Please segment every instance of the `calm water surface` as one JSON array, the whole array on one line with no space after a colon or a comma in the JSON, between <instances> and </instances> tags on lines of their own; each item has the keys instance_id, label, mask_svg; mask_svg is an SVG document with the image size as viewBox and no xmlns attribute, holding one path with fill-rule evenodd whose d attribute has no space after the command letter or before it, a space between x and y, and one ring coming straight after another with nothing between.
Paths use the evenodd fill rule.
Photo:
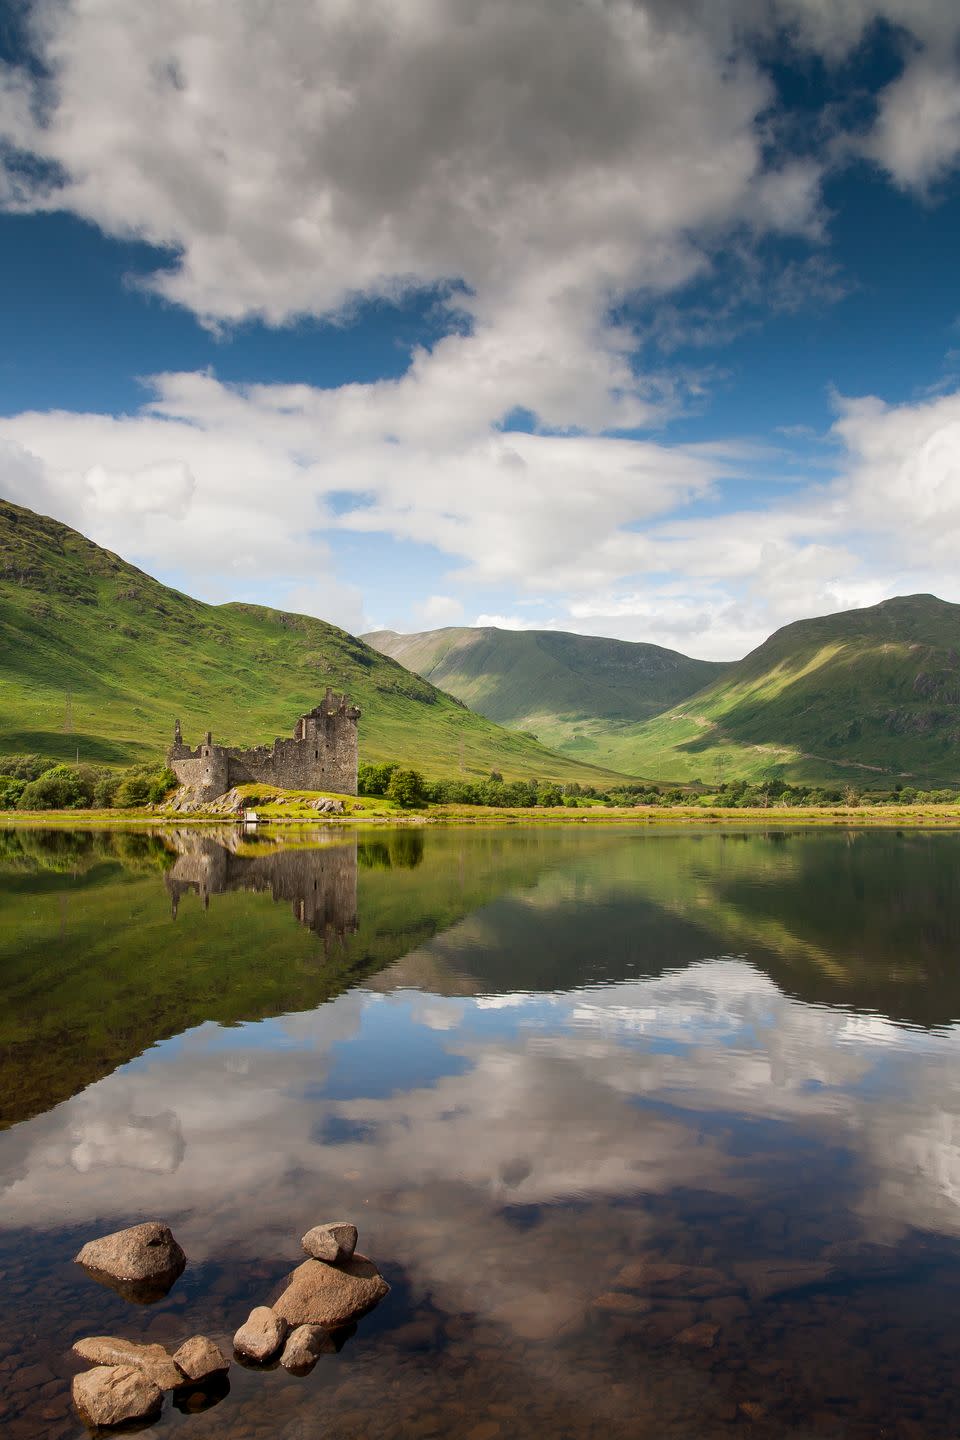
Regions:
<instances>
[{"instance_id":1,"label":"calm water surface","mask_svg":"<svg viewBox=\"0 0 960 1440\"><path fill-rule=\"evenodd\" d=\"M305 1379L232 1367L229 1394L200 1414L166 1405L155 1431L202 1437L323 1440L351 1437L562 1437L839 1436L931 1440L960 1433L960 835L905 832L642 833L619 829L313 832L284 847L231 836L0 832L0 1429L5 1439L84 1436L68 1402L74 1339L95 1332L176 1344L200 1331L225 1343L253 1305L269 1300L299 1256L298 1236L320 1219L350 1217L393 1287L389 1298ZM190 1260L167 1299L141 1308L90 1281L70 1260L84 1240L149 1217L168 1220Z\"/></svg>"}]
</instances>

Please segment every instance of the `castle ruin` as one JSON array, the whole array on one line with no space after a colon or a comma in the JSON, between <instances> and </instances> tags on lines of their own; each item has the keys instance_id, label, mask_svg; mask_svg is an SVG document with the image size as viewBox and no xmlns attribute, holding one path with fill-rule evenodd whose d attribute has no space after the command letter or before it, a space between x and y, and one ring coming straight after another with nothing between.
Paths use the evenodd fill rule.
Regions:
<instances>
[{"instance_id":1,"label":"castle ruin","mask_svg":"<svg viewBox=\"0 0 960 1440\"><path fill-rule=\"evenodd\" d=\"M175 723L174 739L166 760L182 786L188 786L202 802L216 799L238 784L259 783L284 789L333 792L350 795L357 795L359 709L328 688L323 701L297 721L292 739L277 737L272 744L246 749L228 747L215 743L209 730L203 742L194 750L184 743L179 719Z\"/></svg>"}]
</instances>

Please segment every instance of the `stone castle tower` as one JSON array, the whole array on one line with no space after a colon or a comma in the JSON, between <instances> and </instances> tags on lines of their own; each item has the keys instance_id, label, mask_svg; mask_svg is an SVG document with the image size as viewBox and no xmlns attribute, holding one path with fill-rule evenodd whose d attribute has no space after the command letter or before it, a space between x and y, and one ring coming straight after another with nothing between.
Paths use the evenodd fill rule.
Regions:
<instances>
[{"instance_id":1,"label":"stone castle tower","mask_svg":"<svg viewBox=\"0 0 960 1440\"><path fill-rule=\"evenodd\" d=\"M352 795L357 793L359 709L351 704L345 695L336 695L329 688L322 702L298 720L291 739L277 737L272 745L245 749L227 747L214 743L210 730L195 750L184 744L179 719L175 723L174 740L167 754L167 763L182 785L190 787L200 801L214 800L237 784L261 783L286 789L324 791Z\"/></svg>"}]
</instances>

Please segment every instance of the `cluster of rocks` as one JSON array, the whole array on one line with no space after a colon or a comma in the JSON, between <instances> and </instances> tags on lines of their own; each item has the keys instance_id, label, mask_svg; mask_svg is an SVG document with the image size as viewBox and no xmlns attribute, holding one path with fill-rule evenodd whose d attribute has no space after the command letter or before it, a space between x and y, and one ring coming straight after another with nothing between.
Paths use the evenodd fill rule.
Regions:
<instances>
[{"instance_id":1,"label":"cluster of rocks","mask_svg":"<svg viewBox=\"0 0 960 1440\"><path fill-rule=\"evenodd\" d=\"M211 1338L199 1334L184 1342L172 1355L160 1344L139 1344L116 1337L98 1336L78 1340L73 1347L74 1353L95 1367L73 1377L72 1398L83 1421L96 1428L124 1425L133 1421L154 1419L159 1415L165 1392L180 1392L182 1409L202 1409L226 1392L225 1381L230 1362Z\"/></svg>"},{"instance_id":2,"label":"cluster of rocks","mask_svg":"<svg viewBox=\"0 0 960 1440\"><path fill-rule=\"evenodd\" d=\"M300 1242L309 1258L293 1271L274 1306L257 1306L233 1338L237 1359L248 1365L266 1366L276 1362L295 1375L307 1375L321 1354L338 1350L346 1327L375 1306L390 1290L372 1261L356 1252L357 1228L347 1222L332 1222L311 1228ZM93 1367L73 1377L72 1398L81 1417L91 1428L108 1428L157 1418L166 1392L173 1392L180 1410L204 1409L228 1392L230 1361L211 1337L195 1334L171 1354L163 1345L139 1343L111 1335L80 1338L73 1346L74 1353ZM165 1223L147 1222L87 1243L75 1258L91 1277L135 1302L148 1303L165 1295L185 1268L186 1256Z\"/></svg>"},{"instance_id":3,"label":"cluster of rocks","mask_svg":"<svg viewBox=\"0 0 960 1440\"><path fill-rule=\"evenodd\" d=\"M304 1376L313 1368L321 1354L337 1349L336 1333L370 1311L390 1290L372 1261L356 1252L357 1228L346 1221L317 1225L302 1237L301 1244L309 1258L293 1271L284 1290L272 1306L256 1306L234 1337L236 1355L261 1366L275 1361L292 1373Z\"/></svg>"}]
</instances>

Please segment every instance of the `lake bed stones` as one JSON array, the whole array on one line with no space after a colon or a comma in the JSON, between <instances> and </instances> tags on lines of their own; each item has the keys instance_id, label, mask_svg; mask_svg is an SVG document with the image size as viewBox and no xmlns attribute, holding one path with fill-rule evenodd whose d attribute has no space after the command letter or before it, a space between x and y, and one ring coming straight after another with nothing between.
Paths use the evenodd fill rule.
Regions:
<instances>
[{"instance_id":1,"label":"lake bed stones","mask_svg":"<svg viewBox=\"0 0 960 1440\"><path fill-rule=\"evenodd\" d=\"M163 1396L160 1389L142 1369L129 1365L99 1366L75 1376L72 1383L72 1396L75 1407L85 1423L92 1428L116 1426L136 1421L153 1419L161 1412Z\"/></svg>"},{"instance_id":2,"label":"lake bed stones","mask_svg":"<svg viewBox=\"0 0 960 1440\"><path fill-rule=\"evenodd\" d=\"M188 1381L194 1383L200 1383L229 1370L230 1360L222 1352L215 1342L203 1335L196 1335L187 1340L174 1352L173 1359Z\"/></svg>"},{"instance_id":3,"label":"lake bed stones","mask_svg":"<svg viewBox=\"0 0 960 1440\"><path fill-rule=\"evenodd\" d=\"M258 1306L252 1310L246 1322L239 1328L234 1337L234 1347L238 1354L262 1364L274 1358L282 1345L288 1329L288 1320L267 1306Z\"/></svg>"},{"instance_id":4,"label":"lake bed stones","mask_svg":"<svg viewBox=\"0 0 960 1440\"><path fill-rule=\"evenodd\" d=\"M301 1244L304 1250L310 1257L330 1263L340 1263L354 1255L358 1238L357 1226L345 1221L334 1221L318 1225L309 1230L301 1239Z\"/></svg>"},{"instance_id":5,"label":"lake bed stones","mask_svg":"<svg viewBox=\"0 0 960 1440\"><path fill-rule=\"evenodd\" d=\"M623 1289L639 1291L650 1295L694 1299L722 1296L738 1292L743 1286L716 1269L683 1263L665 1262L650 1256L642 1256L625 1264L616 1277L614 1284Z\"/></svg>"},{"instance_id":6,"label":"lake bed stones","mask_svg":"<svg viewBox=\"0 0 960 1440\"><path fill-rule=\"evenodd\" d=\"M357 1253L337 1266L315 1259L306 1260L292 1272L286 1288L274 1305L274 1311L293 1327L307 1324L333 1328L349 1323L370 1310L389 1293L389 1287L374 1264L365 1256Z\"/></svg>"},{"instance_id":7,"label":"lake bed stones","mask_svg":"<svg viewBox=\"0 0 960 1440\"><path fill-rule=\"evenodd\" d=\"M117 1337L105 1336L93 1336L80 1339L72 1347L75 1354L95 1365L112 1367L123 1366L136 1368L149 1377L161 1391L170 1391L184 1384L184 1375L176 1362L161 1344L141 1344Z\"/></svg>"},{"instance_id":8,"label":"lake bed stones","mask_svg":"<svg viewBox=\"0 0 960 1440\"><path fill-rule=\"evenodd\" d=\"M591 1303L593 1310L624 1315L644 1315L652 1309L654 1303L647 1297L621 1291L607 1291L595 1297Z\"/></svg>"},{"instance_id":9,"label":"lake bed stones","mask_svg":"<svg viewBox=\"0 0 960 1440\"><path fill-rule=\"evenodd\" d=\"M675 1343L697 1349L706 1350L713 1348L720 1330L719 1324L701 1320L684 1329L675 1336Z\"/></svg>"},{"instance_id":10,"label":"lake bed stones","mask_svg":"<svg viewBox=\"0 0 960 1440\"><path fill-rule=\"evenodd\" d=\"M758 1260L738 1264L736 1270L751 1298L756 1301L816 1287L835 1278L836 1268L830 1261L806 1260Z\"/></svg>"},{"instance_id":11,"label":"lake bed stones","mask_svg":"<svg viewBox=\"0 0 960 1440\"><path fill-rule=\"evenodd\" d=\"M165 1296L185 1267L187 1257L164 1222L150 1221L87 1242L75 1257L75 1263L80 1265L95 1279L117 1290L128 1298L145 1304Z\"/></svg>"}]
</instances>

